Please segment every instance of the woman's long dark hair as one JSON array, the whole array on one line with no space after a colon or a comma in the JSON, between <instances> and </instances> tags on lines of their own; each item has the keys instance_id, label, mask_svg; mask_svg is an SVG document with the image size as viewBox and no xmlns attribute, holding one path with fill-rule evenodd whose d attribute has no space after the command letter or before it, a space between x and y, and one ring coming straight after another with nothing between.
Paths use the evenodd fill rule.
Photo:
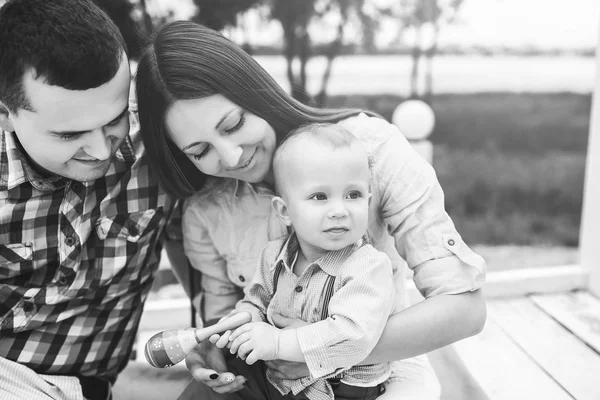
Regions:
<instances>
[{"instance_id":1,"label":"woman's long dark hair","mask_svg":"<svg viewBox=\"0 0 600 400\"><path fill-rule=\"evenodd\" d=\"M221 94L237 105L265 120L271 125L276 133L278 142L289 132L304 124L318 122L336 122L363 111L356 109L319 109L304 105L294 99L280 87L272 77L250 56L239 47L214 30L188 21L176 21L164 25L155 32L152 43L143 50L137 69L136 86L141 131L151 167L166 191L178 198L188 197L202 187L205 177L184 153L179 150L169 138L165 125L166 112L175 101L200 98L216 94Z\"/></svg>"}]
</instances>

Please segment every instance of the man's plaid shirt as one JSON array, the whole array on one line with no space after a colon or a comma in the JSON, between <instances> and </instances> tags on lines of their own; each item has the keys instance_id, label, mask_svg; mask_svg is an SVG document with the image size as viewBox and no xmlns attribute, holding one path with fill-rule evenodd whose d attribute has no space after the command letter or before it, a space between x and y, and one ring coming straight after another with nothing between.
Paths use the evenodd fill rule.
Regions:
<instances>
[{"instance_id":1,"label":"man's plaid shirt","mask_svg":"<svg viewBox=\"0 0 600 400\"><path fill-rule=\"evenodd\" d=\"M82 183L62 178L41 178L29 165L13 133L1 132L0 172L0 356L27 366L39 373L52 374L102 376L112 379L124 368L130 355L143 305L157 269L167 198L150 176L139 135L131 135L125 140L105 177L92 182Z\"/></svg>"}]
</instances>

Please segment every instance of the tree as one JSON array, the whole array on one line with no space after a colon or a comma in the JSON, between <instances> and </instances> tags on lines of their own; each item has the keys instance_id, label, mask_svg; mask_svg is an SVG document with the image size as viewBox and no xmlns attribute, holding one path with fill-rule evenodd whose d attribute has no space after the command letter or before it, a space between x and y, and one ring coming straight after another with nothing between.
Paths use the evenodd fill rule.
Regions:
<instances>
[{"instance_id":1,"label":"tree","mask_svg":"<svg viewBox=\"0 0 600 400\"><path fill-rule=\"evenodd\" d=\"M139 24L133 19L132 13L135 7L129 0L93 0L111 19L119 29L126 43L131 58L134 59L138 58L141 50L141 36Z\"/></svg>"},{"instance_id":2,"label":"tree","mask_svg":"<svg viewBox=\"0 0 600 400\"><path fill-rule=\"evenodd\" d=\"M409 97L414 98L419 98L418 89L419 67L420 60L423 55L425 56L425 81L424 96L426 100L430 100L433 92L433 59L437 52L440 29L442 24L449 24L455 21L458 12L464 0L402 0L400 3L400 9L398 15L402 24L402 30L412 29L414 33L414 38L411 50L412 62L410 81L411 92ZM424 29L430 28L431 33L429 42L427 46L423 46L424 36Z\"/></svg>"},{"instance_id":3,"label":"tree","mask_svg":"<svg viewBox=\"0 0 600 400\"><path fill-rule=\"evenodd\" d=\"M329 17L330 20L336 20L334 28L334 39L322 46L322 52L326 59L326 64L321 81L321 85L315 99L318 106L324 104L327 95L326 90L329 81L334 60L340 53L343 47L345 27L353 16L358 22L358 26L364 30L363 38L373 46L373 30L376 25L375 20L363 11L366 0L270 0L271 17L280 23L283 31L284 45L284 54L287 65L287 75L293 97L304 103L313 102L306 89L307 81L306 67L309 60L315 53L309 31L310 23L324 23L325 17ZM299 67L294 70L294 62L297 58Z\"/></svg>"},{"instance_id":4,"label":"tree","mask_svg":"<svg viewBox=\"0 0 600 400\"><path fill-rule=\"evenodd\" d=\"M215 30L221 30L227 26L235 26L237 23L237 18L239 14L252 8L261 2L261 0L193 0L198 9L196 13L192 18L192 21L199 23Z\"/></svg>"}]
</instances>

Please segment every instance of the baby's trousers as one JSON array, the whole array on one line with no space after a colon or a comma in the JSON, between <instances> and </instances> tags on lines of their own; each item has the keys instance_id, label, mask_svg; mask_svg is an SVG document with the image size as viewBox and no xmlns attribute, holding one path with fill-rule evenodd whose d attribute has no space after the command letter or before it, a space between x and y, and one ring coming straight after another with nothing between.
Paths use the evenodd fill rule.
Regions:
<instances>
[{"instance_id":1,"label":"baby's trousers","mask_svg":"<svg viewBox=\"0 0 600 400\"><path fill-rule=\"evenodd\" d=\"M259 361L250 366L246 362L236 357L232 357L227 360L229 370L236 375L244 375L248 380L243 390L228 395L227 400L307 400L307 398L302 392L295 396L291 393L284 396L274 387L270 383L266 377L267 366L263 361ZM384 383L373 387L362 387L352 386L335 380L330 382L332 386L336 400L373 400L385 392Z\"/></svg>"}]
</instances>

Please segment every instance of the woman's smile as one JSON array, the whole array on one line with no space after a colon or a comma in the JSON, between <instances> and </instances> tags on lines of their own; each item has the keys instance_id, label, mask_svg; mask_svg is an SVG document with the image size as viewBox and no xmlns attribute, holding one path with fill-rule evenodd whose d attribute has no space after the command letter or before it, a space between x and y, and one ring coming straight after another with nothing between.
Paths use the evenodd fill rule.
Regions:
<instances>
[{"instance_id":1,"label":"woman's smile","mask_svg":"<svg viewBox=\"0 0 600 400\"><path fill-rule=\"evenodd\" d=\"M242 164L234 168L228 170L233 171L238 171L240 172L251 168L250 164L252 163L258 150L258 145L254 150L250 157Z\"/></svg>"}]
</instances>

